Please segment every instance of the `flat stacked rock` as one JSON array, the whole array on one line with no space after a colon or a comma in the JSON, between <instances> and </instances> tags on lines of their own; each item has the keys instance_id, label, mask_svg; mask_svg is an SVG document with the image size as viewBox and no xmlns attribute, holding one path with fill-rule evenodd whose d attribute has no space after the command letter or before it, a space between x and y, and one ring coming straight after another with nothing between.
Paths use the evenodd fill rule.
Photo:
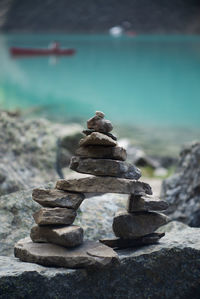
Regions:
<instances>
[{"instance_id":1,"label":"flat stacked rock","mask_svg":"<svg viewBox=\"0 0 200 299\"><path fill-rule=\"evenodd\" d=\"M87 129L83 131L85 137L81 139L76 154L71 160L70 168L79 173L85 174L87 176L70 179L64 179L57 181L55 189L37 189L33 190L33 199L43 207L33 215L36 225L31 230L30 237L19 241L15 246L15 256L20 258L22 261L33 262L49 266L60 266L73 268L88 267L102 267L119 263L119 259L117 253L110 247L117 248L126 248L156 243L164 234L156 233L155 230L168 222L168 217L155 211L161 211L167 209L167 203L163 201L157 200L151 197L152 193L151 187L146 183L139 181L141 174L140 170L135 166L126 162L126 150L118 146L117 139L111 132L113 127L110 121L104 119L104 113L97 111L95 116L88 120L87 125ZM113 228L116 238L99 240L101 243L86 241L83 242L83 228L73 225L76 216L76 212L86 195L92 196L100 193L124 193L129 195L127 211L117 213L113 221Z\"/></svg>"}]
</instances>

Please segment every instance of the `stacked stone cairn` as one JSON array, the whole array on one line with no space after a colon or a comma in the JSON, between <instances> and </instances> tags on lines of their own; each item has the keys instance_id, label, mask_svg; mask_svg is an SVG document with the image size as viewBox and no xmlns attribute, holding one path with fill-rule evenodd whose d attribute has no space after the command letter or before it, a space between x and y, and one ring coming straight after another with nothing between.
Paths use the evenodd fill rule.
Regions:
<instances>
[{"instance_id":1,"label":"stacked stone cairn","mask_svg":"<svg viewBox=\"0 0 200 299\"><path fill-rule=\"evenodd\" d=\"M117 139L111 132L113 128L111 122L105 119L103 112L97 111L95 116L87 121L87 129L83 131L86 136L80 140L79 147L76 152L76 156L72 157L70 167L74 171L87 175L78 178L64 179L57 181L55 189L37 189L33 190L32 198L43 207L33 215L36 225L31 230L30 237L19 241L15 246L15 256L20 258L22 261L33 262L44 265L51 266L60 266L72 268L91 267L100 267L114 264L119 262L118 255L112 248L126 248L157 243L160 238L164 236L164 233L154 232L160 227L168 222L168 218L163 214L156 212L167 209L168 205L165 201L153 198L151 187L146 183L139 181L141 174L140 170L132 164L125 162L127 156L125 149L117 145ZM92 196L104 193L116 193L129 194L127 207L127 211L121 211L116 214L113 220L113 230L116 237L109 239L101 239L100 242L88 241L83 241L83 230L80 226L73 225L76 215L76 211L86 196Z\"/></svg>"}]
</instances>

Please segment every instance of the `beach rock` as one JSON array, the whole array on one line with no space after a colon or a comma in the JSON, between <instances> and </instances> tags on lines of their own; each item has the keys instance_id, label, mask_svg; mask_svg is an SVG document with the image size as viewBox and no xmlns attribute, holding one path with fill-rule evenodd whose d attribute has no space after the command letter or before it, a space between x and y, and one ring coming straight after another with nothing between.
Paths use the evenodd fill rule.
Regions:
<instances>
[{"instance_id":1,"label":"beach rock","mask_svg":"<svg viewBox=\"0 0 200 299\"><path fill-rule=\"evenodd\" d=\"M75 219L76 215L76 213L73 209L61 208L41 208L41 209L33 214L33 217L37 225L69 225L73 223Z\"/></svg>"},{"instance_id":2,"label":"beach rock","mask_svg":"<svg viewBox=\"0 0 200 299\"><path fill-rule=\"evenodd\" d=\"M66 247L74 247L83 243L83 230L80 226L70 225L72 226L58 227L46 227L36 226L32 227L31 231L30 236L33 242L46 243L51 243L59 245Z\"/></svg>"},{"instance_id":3,"label":"beach rock","mask_svg":"<svg viewBox=\"0 0 200 299\"><path fill-rule=\"evenodd\" d=\"M56 184L56 188L62 190L78 192L85 193L113 193L136 194L145 193L151 195L152 193L151 187L146 183L145 183L138 181L120 178L108 177L101 177L89 176L89 175L82 178L80 178L58 180Z\"/></svg>"},{"instance_id":4,"label":"beach rock","mask_svg":"<svg viewBox=\"0 0 200 299\"><path fill-rule=\"evenodd\" d=\"M92 129L98 132L108 133L108 132L112 131L113 127L110 121L105 119L104 118L104 113L100 112L101 111L96 111L96 115L88 120L87 123L87 125L88 129Z\"/></svg>"},{"instance_id":5,"label":"beach rock","mask_svg":"<svg viewBox=\"0 0 200 299\"><path fill-rule=\"evenodd\" d=\"M56 298L71 299L106 298L164 298L169 299L173 298L180 299L186 298L199 299L200 293L199 285L200 269L198 262L200 258L200 228L192 228L179 222L172 222L164 227L167 232L158 244L154 245L145 246L135 249L117 250L121 264L117 267L108 267L101 271L87 271L83 269L74 270L61 268L50 267L46 267L32 263L22 262L18 259L13 257L0 257L0 281L1 299L8 299L25 298L28 299L41 299L41 294L43 299Z\"/></svg>"},{"instance_id":6,"label":"beach rock","mask_svg":"<svg viewBox=\"0 0 200 299\"><path fill-rule=\"evenodd\" d=\"M115 141L110 137L102 133L96 132L94 132L89 135L81 139L79 143L80 146L96 145L109 146L116 146L117 144L117 142Z\"/></svg>"},{"instance_id":7,"label":"beach rock","mask_svg":"<svg viewBox=\"0 0 200 299\"><path fill-rule=\"evenodd\" d=\"M152 233L161 226L165 225L169 221L168 217L163 214L158 213L154 212L142 213L130 213L123 211L119 211L116 215L113 220L113 224L112 228L117 238L118 237L126 239L130 239L139 237L147 235Z\"/></svg>"},{"instance_id":8,"label":"beach rock","mask_svg":"<svg viewBox=\"0 0 200 299\"><path fill-rule=\"evenodd\" d=\"M133 179L138 180L141 176L141 171L133 165L129 163L114 160L108 159L98 159L86 158L82 158L75 156L73 156L71 160L70 167L73 170L82 173L90 174L100 176L110 176L129 179Z\"/></svg>"},{"instance_id":9,"label":"beach rock","mask_svg":"<svg viewBox=\"0 0 200 299\"><path fill-rule=\"evenodd\" d=\"M60 246L48 243L33 243L30 238L26 238L19 241L15 246L14 251L15 257L19 257L22 261L40 264L46 266L62 267L71 268L103 268L105 267L119 264L118 255L110 248L104 245L97 242L90 241L86 241L81 245L77 247L68 249Z\"/></svg>"},{"instance_id":10,"label":"beach rock","mask_svg":"<svg viewBox=\"0 0 200 299\"><path fill-rule=\"evenodd\" d=\"M89 135L94 132L96 131L92 129L84 129L82 132L86 135L88 136ZM102 133L110 137L114 140L116 141L117 139L117 137L111 133L109 132L104 132Z\"/></svg>"},{"instance_id":11,"label":"beach rock","mask_svg":"<svg viewBox=\"0 0 200 299\"><path fill-rule=\"evenodd\" d=\"M165 233L153 233L139 238L131 239L116 238L108 239L100 239L99 241L104 244L112 248L124 249L126 248L137 247L152 244L156 244L160 239L161 238L165 236Z\"/></svg>"},{"instance_id":12,"label":"beach rock","mask_svg":"<svg viewBox=\"0 0 200 299\"><path fill-rule=\"evenodd\" d=\"M42 189L36 188L38 189L34 189L32 195L32 199L44 207L50 207L54 208L55 207L67 208L77 210L84 199L84 195L80 193L76 193L68 192L56 189Z\"/></svg>"},{"instance_id":13,"label":"beach rock","mask_svg":"<svg viewBox=\"0 0 200 299\"><path fill-rule=\"evenodd\" d=\"M76 151L75 154L82 157L95 158L109 159L120 160L125 161L127 156L126 151L124 148L118 146L112 147L99 146L95 145L96 146L89 145L85 147L83 146L79 147Z\"/></svg>"},{"instance_id":14,"label":"beach rock","mask_svg":"<svg viewBox=\"0 0 200 299\"><path fill-rule=\"evenodd\" d=\"M130 195L128 200L127 209L127 210L129 213L141 211L162 211L167 209L169 205L168 204L167 202L154 197L148 196L138 196Z\"/></svg>"},{"instance_id":15,"label":"beach rock","mask_svg":"<svg viewBox=\"0 0 200 299\"><path fill-rule=\"evenodd\" d=\"M200 142L196 142L186 147L181 151L177 169L175 174L168 178L163 181L161 193L161 198L165 199L169 204L169 209L165 212L173 219L178 220L195 227L200 227L200 204L199 200L200 196Z\"/></svg>"}]
</instances>

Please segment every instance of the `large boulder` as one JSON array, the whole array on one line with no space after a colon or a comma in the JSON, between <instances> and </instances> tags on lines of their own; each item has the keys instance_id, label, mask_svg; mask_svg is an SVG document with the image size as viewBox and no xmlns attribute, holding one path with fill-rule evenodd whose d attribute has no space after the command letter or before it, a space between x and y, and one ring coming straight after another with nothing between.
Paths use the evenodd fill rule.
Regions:
<instances>
[{"instance_id":1,"label":"large boulder","mask_svg":"<svg viewBox=\"0 0 200 299\"><path fill-rule=\"evenodd\" d=\"M193 143L193 144L183 149L180 154L180 157L176 173L169 178L163 181L161 193L161 198L169 202L169 207L166 213L173 219L179 220L191 226L198 227L200 226L200 143Z\"/></svg>"},{"instance_id":2,"label":"large boulder","mask_svg":"<svg viewBox=\"0 0 200 299\"><path fill-rule=\"evenodd\" d=\"M0 195L2 195L31 187L35 187L42 184L59 178L63 176L61 169L69 164L72 153L78 145L78 140L81 136L80 132L82 129L80 125L75 124L67 125L55 124L43 119L25 119L16 116L12 116L5 112L0 112Z\"/></svg>"},{"instance_id":3,"label":"large boulder","mask_svg":"<svg viewBox=\"0 0 200 299\"><path fill-rule=\"evenodd\" d=\"M146 246L136 249L121 250L117 251L121 262L120 265L96 271L89 271L82 269L75 270L59 268L51 268L40 266L36 264L26 263L20 261L12 257L0 257L0 281L1 299L13 298L33 298L37 299L42 298L82 298L149 298L184 299L191 298L196 299L200 297L199 279L200 275L199 261L200 257L200 229L196 228L192 228L180 223L172 222L165 227L166 235L159 244Z\"/></svg>"}]
</instances>

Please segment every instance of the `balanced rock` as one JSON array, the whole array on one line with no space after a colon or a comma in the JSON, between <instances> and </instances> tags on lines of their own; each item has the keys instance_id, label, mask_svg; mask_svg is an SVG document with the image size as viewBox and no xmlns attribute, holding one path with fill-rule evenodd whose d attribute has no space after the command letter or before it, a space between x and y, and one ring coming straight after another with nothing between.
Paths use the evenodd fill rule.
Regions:
<instances>
[{"instance_id":1,"label":"balanced rock","mask_svg":"<svg viewBox=\"0 0 200 299\"><path fill-rule=\"evenodd\" d=\"M139 238L127 239L120 238L104 239L98 240L102 243L110 247L115 248L123 249L128 248L141 246L153 244L157 243L160 239L161 238L165 236L165 233L153 233Z\"/></svg>"},{"instance_id":2,"label":"balanced rock","mask_svg":"<svg viewBox=\"0 0 200 299\"><path fill-rule=\"evenodd\" d=\"M58 180L56 184L56 188L58 189L77 192L88 193L112 193L133 194L138 194L145 193L151 195L152 193L151 187L146 183L134 180L125 179L121 178L107 177L98 177L89 175L82 178L68 179L64 179Z\"/></svg>"},{"instance_id":3,"label":"balanced rock","mask_svg":"<svg viewBox=\"0 0 200 299\"><path fill-rule=\"evenodd\" d=\"M112 248L96 242L90 241L86 241L81 245L72 249L65 248L54 244L46 243L33 243L30 238L26 238L19 241L15 246L14 251L15 257L17 257L21 260L25 262L35 263L46 266L62 267L71 268L101 268L106 266L110 266L114 265L119 264L119 260L118 255L114 252Z\"/></svg>"},{"instance_id":4,"label":"balanced rock","mask_svg":"<svg viewBox=\"0 0 200 299\"><path fill-rule=\"evenodd\" d=\"M100 146L94 145L96 146L89 145L87 146L82 146L77 149L75 153L78 156L92 158L112 159L116 160L120 160L125 161L127 157L126 151L124 148L117 146L112 147L108 146Z\"/></svg>"},{"instance_id":5,"label":"balanced rock","mask_svg":"<svg viewBox=\"0 0 200 299\"><path fill-rule=\"evenodd\" d=\"M162 211L167 209L168 208L168 204L166 201L157 199L156 198L145 195L143 196L139 196L131 194L128 199L127 211L130 213L134 212L145 211Z\"/></svg>"},{"instance_id":6,"label":"balanced rock","mask_svg":"<svg viewBox=\"0 0 200 299\"><path fill-rule=\"evenodd\" d=\"M74 156L73 156L71 160L70 167L71 169L76 171L80 173L84 173L89 174L100 176L110 176L129 179L133 179L137 180L141 177L141 173L139 169L133 165L132 164L120 161L108 159L102 159L82 158Z\"/></svg>"},{"instance_id":7,"label":"balanced rock","mask_svg":"<svg viewBox=\"0 0 200 299\"><path fill-rule=\"evenodd\" d=\"M34 219L37 225L69 225L73 223L75 219L76 215L76 211L72 210L74 209L60 208L41 208L40 210L33 214Z\"/></svg>"},{"instance_id":8,"label":"balanced rock","mask_svg":"<svg viewBox=\"0 0 200 299\"><path fill-rule=\"evenodd\" d=\"M80 193L76 193L68 192L56 189L34 189L32 195L32 199L44 207L54 207L69 208L77 210L84 199L84 195Z\"/></svg>"},{"instance_id":9,"label":"balanced rock","mask_svg":"<svg viewBox=\"0 0 200 299\"><path fill-rule=\"evenodd\" d=\"M89 135L81 139L79 143L80 146L96 145L111 146L116 146L117 144L117 142L110 137L102 133L98 132L94 132Z\"/></svg>"},{"instance_id":10,"label":"balanced rock","mask_svg":"<svg viewBox=\"0 0 200 299\"><path fill-rule=\"evenodd\" d=\"M80 227L75 225L71 225L71 226L60 227L42 226L36 226L32 227L31 231L30 236L33 242L44 243L52 243L66 247L74 247L83 243L83 229Z\"/></svg>"},{"instance_id":11,"label":"balanced rock","mask_svg":"<svg viewBox=\"0 0 200 299\"><path fill-rule=\"evenodd\" d=\"M163 214L154 212L142 213L143 212L134 214L122 211L118 212L114 218L113 223L113 230L116 236L122 238L126 239L130 239L139 237L147 235L152 233L161 226L167 224L168 220L168 217Z\"/></svg>"},{"instance_id":12,"label":"balanced rock","mask_svg":"<svg viewBox=\"0 0 200 299\"><path fill-rule=\"evenodd\" d=\"M89 135L94 132L96 131L93 129L84 129L82 132L86 135L88 136ZM117 139L117 137L111 133L109 132L104 132L102 133L110 137L114 140L116 141Z\"/></svg>"},{"instance_id":13,"label":"balanced rock","mask_svg":"<svg viewBox=\"0 0 200 299\"><path fill-rule=\"evenodd\" d=\"M99 111L96 111L96 115L88 120L87 123L88 130L89 129L93 129L98 132L104 132L106 133L112 131L113 127L110 121L104 119L104 113Z\"/></svg>"}]
</instances>

